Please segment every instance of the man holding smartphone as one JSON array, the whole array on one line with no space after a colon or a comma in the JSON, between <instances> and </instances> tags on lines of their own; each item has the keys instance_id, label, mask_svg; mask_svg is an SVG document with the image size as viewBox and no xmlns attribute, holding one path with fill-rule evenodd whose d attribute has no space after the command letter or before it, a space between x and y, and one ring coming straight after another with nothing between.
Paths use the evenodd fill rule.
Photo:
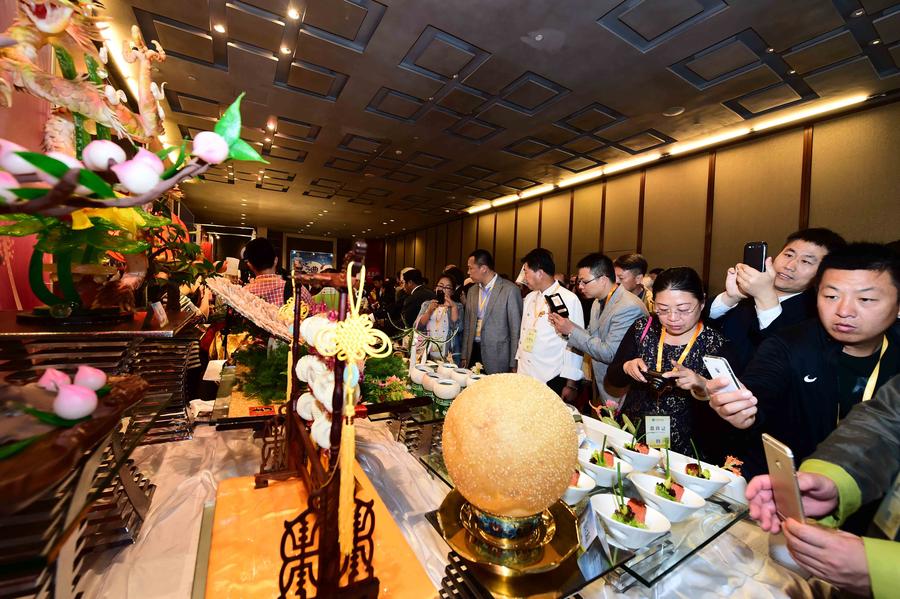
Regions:
<instances>
[{"instance_id":1,"label":"man holding smartphone","mask_svg":"<svg viewBox=\"0 0 900 599\"><path fill-rule=\"evenodd\" d=\"M728 382L718 378L707 384L707 392L711 394L710 406L724 419L737 428L750 430L752 434L746 449L744 470L750 476L766 471L758 433L766 432L788 445L800 461L810 455L857 403L869 400L878 388L900 371L900 338L892 328L900 312L900 258L886 246L869 243L852 243L827 255L820 268L817 297L818 320L809 320L766 339L740 379L745 388L734 391L722 391Z\"/></svg>"},{"instance_id":2,"label":"man holding smartphone","mask_svg":"<svg viewBox=\"0 0 900 599\"><path fill-rule=\"evenodd\" d=\"M766 258L764 265L740 263L727 271L725 290L714 299L710 307L710 322L718 327L731 342L736 361L733 366L739 375L743 371L766 336L815 316L815 292L811 287L822 259L829 253L845 245L843 238L829 229L821 228L810 228L797 231L789 235L782 250L773 258Z\"/></svg>"},{"instance_id":3,"label":"man holding smartphone","mask_svg":"<svg viewBox=\"0 0 900 599\"><path fill-rule=\"evenodd\" d=\"M872 595L877 599L895 596L900 585L898 529L900 525L900 377L894 377L878 391L873 400L857 405L840 425L800 467L797 479L805 516L819 519L819 525L789 519L782 523L777 516L778 509L774 499L776 481L768 475L757 476L749 483L746 493L752 518L758 521L763 530L774 533L784 530L788 548L796 561L813 574L845 591L864 596ZM825 527L839 526L861 505L880 500L881 504L865 537Z\"/></svg>"},{"instance_id":4,"label":"man holding smartphone","mask_svg":"<svg viewBox=\"0 0 900 599\"><path fill-rule=\"evenodd\" d=\"M576 325L571 319L555 313L549 315L550 322L558 334L568 338L570 346L589 355L592 360L594 379L601 397L601 406L620 401L617 395L604 387L604 380L608 366L612 361L622 340L636 319L647 315L647 310L643 302L635 295L616 283L616 277L613 262L609 257L599 253L591 253L578 262L577 285L584 297L592 300L588 329Z\"/></svg>"},{"instance_id":5,"label":"man holding smartphone","mask_svg":"<svg viewBox=\"0 0 900 599\"><path fill-rule=\"evenodd\" d=\"M551 252L542 248L535 248L522 259L526 284L531 291L524 300L518 348L516 355L519 373L528 375L545 383L568 403L575 403L579 388L578 383L583 377L581 369L583 357L569 348L567 339L558 333L550 323L550 313L567 313L567 317L581 329L584 324L580 302L576 295L564 287L554 278L555 266Z\"/></svg>"}]
</instances>

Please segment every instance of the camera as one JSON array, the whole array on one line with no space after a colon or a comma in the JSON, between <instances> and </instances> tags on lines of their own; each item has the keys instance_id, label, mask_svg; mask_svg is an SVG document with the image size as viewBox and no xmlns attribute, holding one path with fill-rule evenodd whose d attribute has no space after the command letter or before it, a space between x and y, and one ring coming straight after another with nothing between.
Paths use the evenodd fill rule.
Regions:
<instances>
[{"instance_id":1,"label":"camera","mask_svg":"<svg viewBox=\"0 0 900 599\"><path fill-rule=\"evenodd\" d=\"M443 290L439 290L436 294L436 300L438 304L438 305L442 305L445 303L446 295L445 297L445 292Z\"/></svg>"},{"instance_id":2,"label":"camera","mask_svg":"<svg viewBox=\"0 0 900 599\"><path fill-rule=\"evenodd\" d=\"M671 379L663 377L661 372L652 370L648 370L643 373L644 377L653 389L658 393L673 385L673 381Z\"/></svg>"}]
</instances>

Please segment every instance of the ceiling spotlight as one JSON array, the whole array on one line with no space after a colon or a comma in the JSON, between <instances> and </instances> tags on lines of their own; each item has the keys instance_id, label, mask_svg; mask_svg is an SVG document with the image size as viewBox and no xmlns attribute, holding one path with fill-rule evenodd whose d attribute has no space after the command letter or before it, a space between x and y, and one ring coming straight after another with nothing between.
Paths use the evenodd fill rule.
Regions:
<instances>
[{"instance_id":1,"label":"ceiling spotlight","mask_svg":"<svg viewBox=\"0 0 900 599\"><path fill-rule=\"evenodd\" d=\"M673 117L681 115L685 112L685 108L681 106L673 106L664 110L662 114L667 117Z\"/></svg>"},{"instance_id":2,"label":"ceiling spotlight","mask_svg":"<svg viewBox=\"0 0 900 599\"><path fill-rule=\"evenodd\" d=\"M445 209L445 213L449 213L450 211L449 209Z\"/></svg>"},{"instance_id":3,"label":"ceiling spotlight","mask_svg":"<svg viewBox=\"0 0 900 599\"><path fill-rule=\"evenodd\" d=\"M275 129L275 123L273 122L271 122L267 124L267 129L270 131L274 131Z\"/></svg>"},{"instance_id":4,"label":"ceiling spotlight","mask_svg":"<svg viewBox=\"0 0 900 599\"><path fill-rule=\"evenodd\" d=\"M192 81L196 81L197 79L197 77L193 75L188 75L187 78Z\"/></svg>"},{"instance_id":5,"label":"ceiling spotlight","mask_svg":"<svg viewBox=\"0 0 900 599\"><path fill-rule=\"evenodd\" d=\"M775 49L771 47L767 47L769 48L766 48L766 52L769 53L774 53Z\"/></svg>"},{"instance_id":6,"label":"ceiling spotlight","mask_svg":"<svg viewBox=\"0 0 900 599\"><path fill-rule=\"evenodd\" d=\"M873 46L881 44L881 39L877 38L870 42L870 46L871 44Z\"/></svg>"},{"instance_id":7,"label":"ceiling spotlight","mask_svg":"<svg viewBox=\"0 0 900 599\"><path fill-rule=\"evenodd\" d=\"M300 18L300 14L298 10L294 8L292 8L288 10L288 17L293 20L296 20Z\"/></svg>"},{"instance_id":8,"label":"ceiling spotlight","mask_svg":"<svg viewBox=\"0 0 900 599\"><path fill-rule=\"evenodd\" d=\"M286 55L291 53L291 49L290 48L286 46L282 46L280 50L282 54L284 54Z\"/></svg>"},{"instance_id":9,"label":"ceiling spotlight","mask_svg":"<svg viewBox=\"0 0 900 599\"><path fill-rule=\"evenodd\" d=\"M267 137L265 139L264 137L264 142L269 143L272 141L271 138Z\"/></svg>"},{"instance_id":10,"label":"ceiling spotlight","mask_svg":"<svg viewBox=\"0 0 900 599\"><path fill-rule=\"evenodd\" d=\"M852 12L851 15L853 17L859 17L865 14L865 10L861 8Z\"/></svg>"},{"instance_id":11,"label":"ceiling spotlight","mask_svg":"<svg viewBox=\"0 0 900 599\"><path fill-rule=\"evenodd\" d=\"M395 154L398 155L402 154L402 150L398 149L396 151L395 149Z\"/></svg>"},{"instance_id":12,"label":"ceiling spotlight","mask_svg":"<svg viewBox=\"0 0 900 599\"><path fill-rule=\"evenodd\" d=\"M395 222L394 219L390 219L390 222Z\"/></svg>"},{"instance_id":13,"label":"ceiling spotlight","mask_svg":"<svg viewBox=\"0 0 900 599\"><path fill-rule=\"evenodd\" d=\"M788 71L790 75L794 75L798 72L796 70L792 69Z\"/></svg>"},{"instance_id":14,"label":"ceiling spotlight","mask_svg":"<svg viewBox=\"0 0 900 599\"><path fill-rule=\"evenodd\" d=\"M382 225L386 225L388 223L383 221L382 224Z\"/></svg>"},{"instance_id":15,"label":"ceiling spotlight","mask_svg":"<svg viewBox=\"0 0 900 599\"><path fill-rule=\"evenodd\" d=\"M321 212L327 213L328 211L327 209L323 209L323 211Z\"/></svg>"},{"instance_id":16,"label":"ceiling spotlight","mask_svg":"<svg viewBox=\"0 0 900 599\"><path fill-rule=\"evenodd\" d=\"M224 25L220 24L216 24L213 28L215 32L221 33L225 33L226 30Z\"/></svg>"}]
</instances>

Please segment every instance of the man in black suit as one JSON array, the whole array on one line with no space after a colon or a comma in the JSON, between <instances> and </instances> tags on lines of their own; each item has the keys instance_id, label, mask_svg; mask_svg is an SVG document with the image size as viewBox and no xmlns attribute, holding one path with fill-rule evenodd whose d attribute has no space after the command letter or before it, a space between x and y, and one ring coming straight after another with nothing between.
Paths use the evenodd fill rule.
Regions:
<instances>
[{"instance_id":1,"label":"man in black suit","mask_svg":"<svg viewBox=\"0 0 900 599\"><path fill-rule=\"evenodd\" d=\"M724 291L711 304L709 322L717 326L730 341L736 362L732 367L739 374L746 368L760 344L768 336L785 328L816 316L816 295L812 284L822 259L829 253L845 245L843 238L829 229L821 228L810 228L797 231L788 236L784 246L777 256L767 258L765 271L761 272L751 266L740 263L728 270Z\"/></svg>"},{"instance_id":2,"label":"man in black suit","mask_svg":"<svg viewBox=\"0 0 900 599\"><path fill-rule=\"evenodd\" d=\"M402 310L401 314L405 327L410 328L413 326L417 318L422 304L436 298L435 292L424 285L424 278L421 272L416 269L410 269L403 274L404 284L404 288L407 294L403 302Z\"/></svg>"}]
</instances>

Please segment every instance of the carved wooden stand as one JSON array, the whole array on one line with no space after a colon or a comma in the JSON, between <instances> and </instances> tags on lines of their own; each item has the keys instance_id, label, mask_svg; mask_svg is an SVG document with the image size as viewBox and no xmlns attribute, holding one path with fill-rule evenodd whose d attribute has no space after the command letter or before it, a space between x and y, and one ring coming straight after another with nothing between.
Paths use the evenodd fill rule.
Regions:
<instances>
[{"instance_id":1,"label":"carved wooden stand","mask_svg":"<svg viewBox=\"0 0 900 599\"><path fill-rule=\"evenodd\" d=\"M294 519L286 522L280 550L283 561L279 579L280 597L374 599L378 596L379 581L374 575L372 561L374 550L373 534L375 526L374 501L365 502L355 497L353 547L347 557L342 556L338 540L338 493L341 475L353 476L353 472L343 473L338 465L344 397L343 380L344 363L336 360L334 370L335 382L332 401L331 449L324 458L312 441L306 424L295 411L302 385L294 370L299 359L295 358L290 369L291 395L264 429L260 472L255 476L256 488L265 487L270 480L300 479L308 492L308 507ZM332 274L301 275L298 264L292 265L294 283L294 321L292 347L294 356L299 356L300 340L299 336L301 303L299 290L302 284L326 284L341 290L338 319L343 321L347 312L347 294L346 267L350 262L363 263L366 251L366 242L358 241L345 257L344 272ZM307 589L308 585L316 590L312 593Z\"/></svg>"}]
</instances>

